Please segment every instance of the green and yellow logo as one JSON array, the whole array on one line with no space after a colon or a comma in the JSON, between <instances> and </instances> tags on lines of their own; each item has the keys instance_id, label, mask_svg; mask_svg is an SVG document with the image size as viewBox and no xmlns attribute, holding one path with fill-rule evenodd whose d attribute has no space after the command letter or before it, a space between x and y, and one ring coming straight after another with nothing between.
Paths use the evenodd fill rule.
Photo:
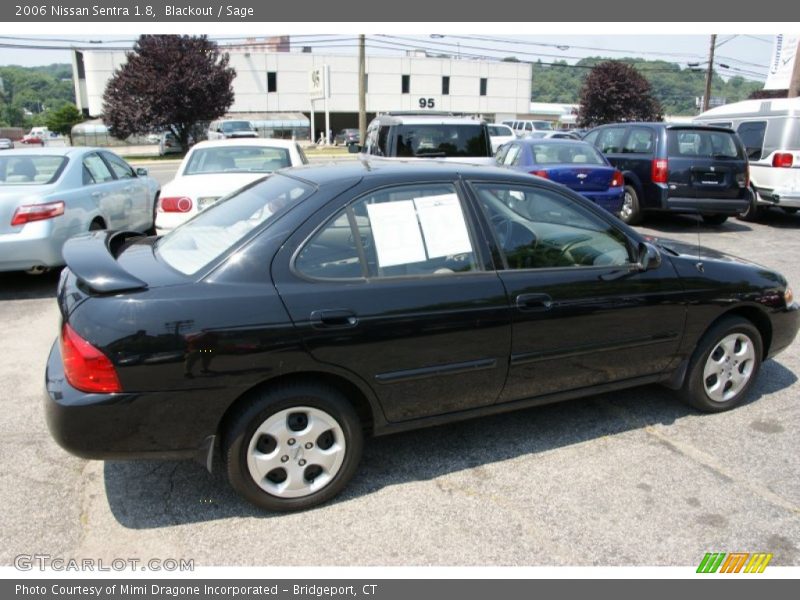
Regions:
<instances>
[{"instance_id":1,"label":"green and yellow logo","mask_svg":"<svg viewBox=\"0 0 800 600\"><path fill-rule=\"evenodd\" d=\"M763 573L773 556L773 553L706 553L696 571L698 573Z\"/></svg>"}]
</instances>

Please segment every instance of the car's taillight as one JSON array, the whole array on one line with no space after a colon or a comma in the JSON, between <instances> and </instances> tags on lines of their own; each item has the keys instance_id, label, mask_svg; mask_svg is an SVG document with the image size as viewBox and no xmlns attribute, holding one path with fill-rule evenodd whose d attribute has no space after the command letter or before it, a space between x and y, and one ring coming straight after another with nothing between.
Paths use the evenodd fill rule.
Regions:
<instances>
[{"instance_id":1,"label":"car's taillight","mask_svg":"<svg viewBox=\"0 0 800 600\"><path fill-rule=\"evenodd\" d=\"M11 226L17 226L25 224L29 222L50 219L64 214L64 201L58 201L42 204L24 205L17 208L13 215L11 222Z\"/></svg>"},{"instance_id":2,"label":"car's taillight","mask_svg":"<svg viewBox=\"0 0 800 600\"><path fill-rule=\"evenodd\" d=\"M185 197L164 197L159 199L159 207L162 212L176 212L185 213L191 211L193 204L191 198L183 196Z\"/></svg>"},{"instance_id":3,"label":"car's taillight","mask_svg":"<svg viewBox=\"0 0 800 600\"><path fill-rule=\"evenodd\" d=\"M530 174L540 177L544 178L548 178L548 172L545 170L537 170L533 171L530 171Z\"/></svg>"},{"instance_id":4,"label":"car's taillight","mask_svg":"<svg viewBox=\"0 0 800 600\"><path fill-rule=\"evenodd\" d=\"M792 153L775 153L773 156L772 165L773 167L788 168L792 167L793 165L794 158Z\"/></svg>"},{"instance_id":5,"label":"car's taillight","mask_svg":"<svg viewBox=\"0 0 800 600\"><path fill-rule=\"evenodd\" d=\"M620 187L624 185L624 178L622 173L617 169L613 174L610 185L610 187Z\"/></svg>"},{"instance_id":6,"label":"car's taillight","mask_svg":"<svg viewBox=\"0 0 800 600\"><path fill-rule=\"evenodd\" d=\"M740 188L747 188L749 185L749 164L742 173L736 173L736 181Z\"/></svg>"},{"instance_id":7,"label":"car's taillight","mask_svg":"<svg viewBox=\"0 0 800 600\"><path fill-rule=\"evenodd\" d=\"M653 183L667 183L668 177L668 163L667 159L654 159L651 164L651 178Z\"/></svg>"},{"instance_id":8,"label":"car's taillight","mask_svg":"<svg viewBox=\"0 0 800 600\"><path fill-rule=\"evenodd\" d=\"M92 393L110 393L122 391L118 376L112 363L109 358L77 334L66 322L62 328L60 343L65 375L71 386L82 391Z\"/></svg>"}]
</instances>

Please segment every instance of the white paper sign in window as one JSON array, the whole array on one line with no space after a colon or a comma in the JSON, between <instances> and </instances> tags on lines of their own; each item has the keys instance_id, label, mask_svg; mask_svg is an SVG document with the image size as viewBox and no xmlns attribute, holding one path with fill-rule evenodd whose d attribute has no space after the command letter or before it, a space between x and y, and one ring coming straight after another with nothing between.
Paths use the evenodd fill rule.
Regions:
<instances>
[{"instance_id":1,"label":"white paper sign in window","mask_svg":"<svg viewBox=\"0 0 800 600\"><path fill-rule=\"evenodd\" d=\"M466 224L457 194L442 194L444 195L429 196L415 199L414 202L428 252L428 259L470 253L472 249Z\"/></svg>"},{"instance_id":2,"label":"white paper sign in window","mask_svg":"<svg viewBox=\"0 0 800 600\"><path fill-rule=\"evenodd\" d=\"M386 267L425 261L426 255L414 205L414 201L409 200L366 205L375 242L378 262L381 267Z\"/></svg>"}]
</instances>

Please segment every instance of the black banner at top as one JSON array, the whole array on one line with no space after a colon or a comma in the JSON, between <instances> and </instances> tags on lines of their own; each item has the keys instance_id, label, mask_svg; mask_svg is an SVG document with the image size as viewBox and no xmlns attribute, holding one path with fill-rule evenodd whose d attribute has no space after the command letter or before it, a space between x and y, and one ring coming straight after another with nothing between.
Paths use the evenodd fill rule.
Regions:
<instances>
[{"instance_id":1,"label":"black banner at top","mask_svg":"<svg viewBox=\"0 0 800 600\"><path fill-rule=\"evenodd\" d=\"M283 0L175 0L164 3L154 0L13 0L0 4L0 21L25 23L60 22L147 22L151 23L208 22L470 22L591 22L616 24L615 28L599 27L597 33L632 33L619 24L626 22L773 22L786 23L800 20L800 3L783 0L762 0L756 4L742 0L671 0L667 2L644 2L640 0L573 0L569 2L520 2L516 0L317 0L290 2Z\"/></svg>"}]
</instances>

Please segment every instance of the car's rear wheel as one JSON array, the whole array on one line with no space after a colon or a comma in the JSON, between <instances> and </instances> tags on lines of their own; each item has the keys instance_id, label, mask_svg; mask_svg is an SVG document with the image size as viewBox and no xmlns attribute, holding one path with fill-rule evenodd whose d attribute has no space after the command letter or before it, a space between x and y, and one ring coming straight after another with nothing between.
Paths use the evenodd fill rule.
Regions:
<instances>
[{"instance_id":1,"label":"car's rear wheel","mask_svg":"<svg viewBox=\"0 0 800 600\"><path fill-rule=\"evenodd\" d=\"M692 406L704 412L720 412L734 408L741 403L755 380L761 365L762 341L759 331L750 321L740 317L726 317L715 325L703 336L692 358L681 393L683 399Z\"/></svg>"},{"instance_id":2,"label":"car's rear wheel","mask_svg":"<svg viewBox=\"0 0 800 600\"><path fill-rule=\"evenodd\" d=\"M751 189L751 197L750 202L746 210L741 213L737 216L738 219L743 221L754 222L760 219L763 215L764 209L758 205L758 194L755 189Z\"/></svg>"},{"instance_id":3,"label":"car's rear wheel","mask_svg":"<svg viewBox=\"0 0 800 600\"><path fill-rule=\"evenodd\" d=\"M638 195L634 187L630 185L624 185L623 204L619 214L621 220L627 224L632 225L638 224L642 221L643 217L639 201Z\"/></svg>"},{"instance_id":4,"label":"car's rear wheel","mask_svg":"<svg viewBox=\"0 0 800 600\"><path fill-rule=\"evenodd\" d=\"M707 225L711 225L716 226L721 225L727 221L728 217L727 215L717 214L712 214L710 215L702 215L702 219Z\"/></svg>"},{"instance_id":5,"label":"car's rear wheel","mask_svg":"<svg viewBox=\"0 0 800 600\"><path fill-rule=\"evenodd\" d=\"M297 384L278 387L253 395L231 419L224 437L224 453L229 481L234 489L247 500L264 509L277 511L302 510L329 500L342 490L355 473L362 452L363 435L360 421L353 407L341 393L334 389L312 384Z\"/></svg>"}]
</instances>

